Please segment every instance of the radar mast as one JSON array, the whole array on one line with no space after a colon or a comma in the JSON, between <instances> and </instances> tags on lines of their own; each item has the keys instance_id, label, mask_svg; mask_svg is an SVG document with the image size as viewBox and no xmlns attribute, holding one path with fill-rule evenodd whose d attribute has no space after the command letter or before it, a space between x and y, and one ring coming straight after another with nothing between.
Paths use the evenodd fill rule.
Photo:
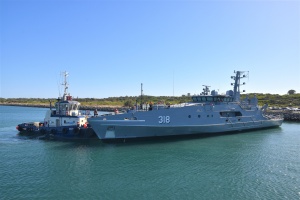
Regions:
<instances>
[{"instance_id":1,"label":"radar mast","mask_svg":"<svg viewBox=\"0 0 300 200\"><path fill-rule=\"evenodd\" d=\"M67 100L68 92L68 85L69 85L67 81L67 76L68 78L69 73L65 71L64 73L63 71L64 81L62 84L64 87L63 101Z\"/></svg>"},{"instance_id":2,"label":"radar mast","mask_svg":"<svg viewBox=\"0 0 300 200\"><path fill-rule=\"evenodd\" d=\"M210 90L209 89L210 86L206 85L201 85L204 86L203 91L201 94L204 95L209 95Z\"/></svg>"},{"instance_id":3,"label":"radar mast","mask_svg":"<svg viewBox=\"0 0 300 200\"><path fill-rule=\"evenodd\" d=\"M241 83L240 80L243 78L245 78L249 76L249 71L235 71L233 72L237 75L235 76L231 76L231 77L235 82L230 85L234 85L233 97L235 101L240 101L240 85L245 85L245 82ZM242 91L245 92L245 90Z\"/></svg>"}]
</instances>

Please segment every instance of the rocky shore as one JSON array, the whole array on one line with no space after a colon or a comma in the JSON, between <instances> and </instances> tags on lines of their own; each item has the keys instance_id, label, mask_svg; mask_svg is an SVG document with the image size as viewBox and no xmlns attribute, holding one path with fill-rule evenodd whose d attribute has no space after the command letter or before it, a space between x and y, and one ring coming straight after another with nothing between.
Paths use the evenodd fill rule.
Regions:
<instances>
[{"instance_id":1,"label":"rocky shore","mask_svg":"<svg viewBox=\"0 0 300 200\"><path fill-rule=\"evenodd\" d=\"M271 110L273 111L268 111L267 114L282 115L283 115L284 119L284 121L293 121L300 122L300 112L298 111L299 112L295 111L287 111L277 110L275 111Z\"/></svg>"}]
</instances>

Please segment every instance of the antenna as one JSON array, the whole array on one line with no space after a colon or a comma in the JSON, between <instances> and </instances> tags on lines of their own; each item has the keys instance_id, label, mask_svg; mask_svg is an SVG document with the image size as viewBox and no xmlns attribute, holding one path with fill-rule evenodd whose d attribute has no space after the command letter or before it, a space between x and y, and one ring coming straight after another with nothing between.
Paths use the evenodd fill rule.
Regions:
<instances>
[{"instance_id":1,"label":"antenna","mask_svg":"<svg viewBox=\"0 0 300 200\"><path fill-rule=\"evenodd\" d=\"M173 98L174 96L174 68L173 70Z\"/></svg>"},{"instance_id":2,"label":"antenna","mask_svg":"<svg viewBox=\"0 0 300 200\"><path fill-rule=\"evenodd\" d=\"M235 82L230 85L234 85L234 92L233 94L235 101L240 101L240 87L241 85L245 85L245 82L241 83L240 81L243 77L244 78L248 77L249 73L249 71L235 71L233 72L237 75L231 77L234 81ZM245 92L245 90L244 90L241 92Z\"/></svg>"},{"instance_id":3,"label":"antenna","mask_svg":"<svg viewBox=\"0 0 300 200\"><path fill-rule=\"evenodd\" d=\"M143 102L143 83L141 83L141 106Z\"/></svg>"},{"instance_id":4,"label":"antenna","mask_svg":"<svg viewBox=\"0 0 300 200\"><path fill-rule=\"evenodd\" d=\"M210 91L209 88L211 86L205 85L201 85L204 86L203 91L201 94L204 95L208 95Z\"/></svg>"},{"instance_id":5,"label":"antenna","mask_svg":"<svg viewBox=\"0 0 300 200\"><path fill-rule=\"evenodd\" d=\"M63 100L66 100L66 96L68 95L67 91L68 93L68 86L67 77L69 74L69 73L65 71L64 73L63 71L64 78L64 82L62 84L64 87L64 91Z\"/></svg>"}]
</instances>

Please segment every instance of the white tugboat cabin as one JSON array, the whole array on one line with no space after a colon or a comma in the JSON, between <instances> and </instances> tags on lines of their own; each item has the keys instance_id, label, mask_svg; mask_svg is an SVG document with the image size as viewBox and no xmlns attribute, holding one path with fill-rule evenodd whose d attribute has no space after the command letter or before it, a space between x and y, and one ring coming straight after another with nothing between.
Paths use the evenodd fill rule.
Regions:
<instances>
[{"instance_id":1,"label":"white tugboat cabin","mask_svg":"<svg viewBox=\"0 0 300 200\"><path fill-rule=\"evenodd\" d=\"M43 136L47 138L64 139L84 139L97 138L92 128L88 126L87 120L88 116L84 115L80 112L80 102L72 100L72 96L68 92L68 84L67 79L68 73L64 71L64 83L61 85L64 85L64 93L62 98L58 98L53 109L50 101L50 109L46 111L45 117L43 122L31 122L19 124L16 128L22 135L29 136Z\"/></svg>"},{"instance_id":2,"label":"white tugboat cabin","mask_svg":"<svg viewBox=\"0 0 300 200\"><path fill-rule=\"evenodd\" d=\"M57 100L58 100L55 104L55 109L52 109L51 103L50 106L50 110L47 111L46 114L44 121L44 126L49 127L57 127L68 126L72 126L76 125L80 127L82 126L86 126L87 122L87 117L82 115L81 114L79 109L81 104L77 101L73 101L72 98L68 92L68 86L67 79L68 73L64 71L64 83L61 85L64 85L64 93L62 99L58 98Z\"/></svg>"}]
</instances>

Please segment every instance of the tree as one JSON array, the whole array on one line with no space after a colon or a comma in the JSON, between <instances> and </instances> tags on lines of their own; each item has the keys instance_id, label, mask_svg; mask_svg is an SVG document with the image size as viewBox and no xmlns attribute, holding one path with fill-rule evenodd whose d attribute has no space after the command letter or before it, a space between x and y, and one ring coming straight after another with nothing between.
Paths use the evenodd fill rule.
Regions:
<instances>
[{"instance_id":1,"label":"tree","mask_svg":"<svg viewBox=\"0 0 300 200\"><path fill-rule=\"evenodd\" d=\"M133 104L132 100L127 100L124 104L125 107L132 107L133 105Z\"/></svg>"},{"instance_id":2,"label":"tree","mask_svg":"<svg viewBox=\"0 0 300 200\"><path fill-rule=\"evenodd\" d=\"M296 93L296 91L292 89L288 91L288 94L291 95Z\"/></svg>"}]
</instances>

